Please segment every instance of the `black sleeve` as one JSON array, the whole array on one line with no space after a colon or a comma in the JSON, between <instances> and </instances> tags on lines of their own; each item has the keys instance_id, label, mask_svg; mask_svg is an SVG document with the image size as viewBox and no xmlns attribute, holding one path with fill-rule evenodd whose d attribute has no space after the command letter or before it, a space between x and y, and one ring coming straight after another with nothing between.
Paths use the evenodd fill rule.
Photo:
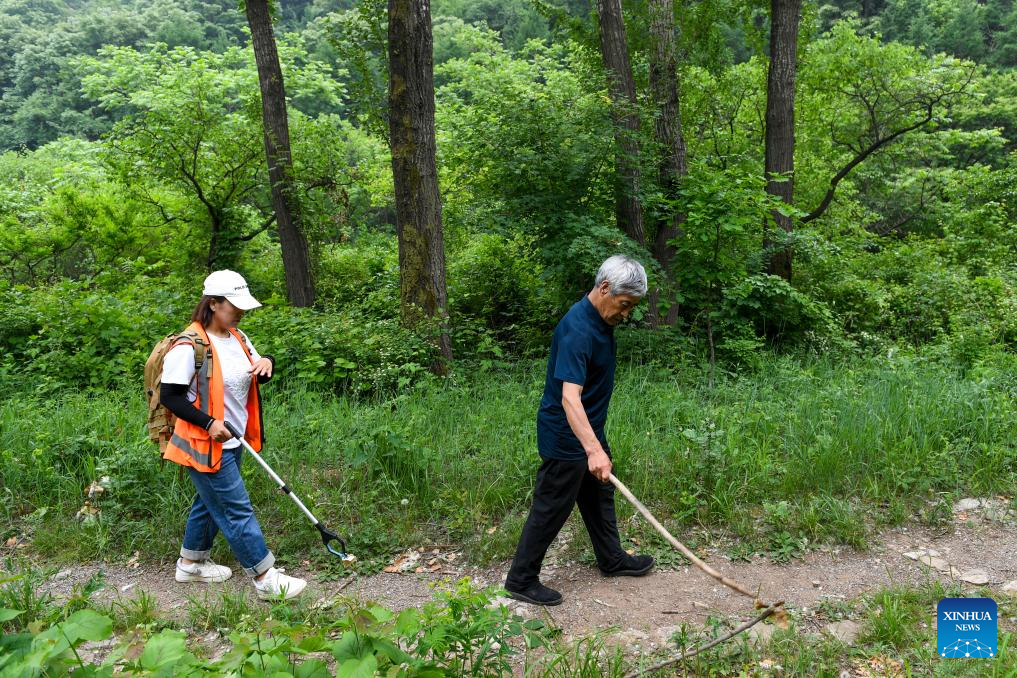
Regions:
<instances>
[{"instance_id":1,"label":"black sleeve","mask_svg":"<svg viewBox=\"0 0 1017 678\"><path fill-rule=\"evenodd\" d=\"M162 383L160 389L160 402L179 418L207 430L214 417L200 411L187 398L188 385L182 384L176 384Z\"/></svg>"},{"instance_id":2,"label":"black sleeve","mask_svg":"<svg viewBox=\"0 0 1017 678\"><path fill-rule=\"evenodd\" d=\"M260 384L266 383L272 379L272 376L259 375L257 379L257 383ZM263 355L262 358L266 358L270 360L272 364L272 371L273 377L275 372L275 360L273 356L269 355Z\"/></svg>"}]
</instances>

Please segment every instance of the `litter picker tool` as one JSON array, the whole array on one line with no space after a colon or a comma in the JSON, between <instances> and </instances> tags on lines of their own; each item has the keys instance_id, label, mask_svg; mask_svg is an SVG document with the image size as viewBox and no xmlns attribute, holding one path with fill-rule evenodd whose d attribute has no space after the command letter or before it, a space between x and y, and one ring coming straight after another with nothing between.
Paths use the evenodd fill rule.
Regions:
<instances>
[{"instance_id":1,"label":"litter picker tool","mask_svg":"<svg viewBox=\"0 0 1017 678\"><path fill-rule=\"evenodd\" d=\"M229 421L224 421L225 426L232 436L239 440L251 455L272 478L277 484L282 492L291 498L319 532L326 549L333 555L345 562L352 562L356 558L348 553L346 542L341 536L325 527L303 503L289 488L284 481L271 467L246 441L241 433ZM336 549L331 542L338 542L342 549Z\"/></svg>"}]
</instances>

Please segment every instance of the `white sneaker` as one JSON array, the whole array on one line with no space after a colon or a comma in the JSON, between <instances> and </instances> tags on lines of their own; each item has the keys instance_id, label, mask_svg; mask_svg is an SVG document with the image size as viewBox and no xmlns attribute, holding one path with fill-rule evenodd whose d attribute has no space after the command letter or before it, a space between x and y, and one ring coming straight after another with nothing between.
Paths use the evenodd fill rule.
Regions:
<instances>
[{"instance_id":1,"label":"white sneaker","mask_svg":"<svg viewBox=\"0 0 1017 678\"><path fill-rule=\"evenodd\" d=\"M232 570L228 567L216 564L211 559L185 564L179 558L176 565L175 581L180 582L196 582L217 583L227 581L232 575Z\"/></svg>"},{"instance_id":2,"label":"white sneaker","mask_svg":"<svg viewBox=\"0 0 1017 678\"><path fill-rule=\"evenodd\" d=\"M269 569L261 580L254 581L258 597L263 600L278 599L290 599L300 595L307 583L304 579L288 576L274 567Z\"/></svg>"}]
</instances>

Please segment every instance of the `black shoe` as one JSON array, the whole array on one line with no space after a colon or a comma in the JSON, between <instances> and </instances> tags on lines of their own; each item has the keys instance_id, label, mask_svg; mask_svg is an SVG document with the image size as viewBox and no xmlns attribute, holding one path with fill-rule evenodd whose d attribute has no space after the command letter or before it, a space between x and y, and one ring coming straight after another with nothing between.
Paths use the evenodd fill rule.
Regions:
<instances>
[{"instance_id":1,"label":"black shoe","mask_svg":"<svg viewBox=\"0 0 1017 678\"><path fill-rule=\"evenodd\" d=\"M654 560L652 556L644 555L627 557L620 565L610 570L600 568L603 575L608 577L625 576L643 576L650 572L654 565Z\"/></svg>"},{"instance_id":2,"label":"black shoe","mask_svg":"<svg viewBox=\"0 0 1017 678\"><path fill-rule=\"evenodd\" d=\"M560 605L563 599L560 593L550 588L539 583L539 582L521 591L516 591L506 588L510 598L535 605L552 606Z\"/></svg>"}]
</instances>

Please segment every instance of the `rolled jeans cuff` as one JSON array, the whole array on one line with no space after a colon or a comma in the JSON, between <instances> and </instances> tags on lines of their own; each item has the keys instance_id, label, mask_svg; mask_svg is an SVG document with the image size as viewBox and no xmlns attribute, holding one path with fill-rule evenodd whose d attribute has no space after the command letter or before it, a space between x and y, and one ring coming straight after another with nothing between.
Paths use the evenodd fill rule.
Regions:
<instances>
[{"instance_id":1,"label":"rolled jeans cuff","mask_svg":"<svg viewBox=\"0 0 1017 678\"><path fill-rule=\"evenodd\" d=\"M181 557L189 560L198 562L203 561L209 558L211 551L209 550L197 551L181 547L180 554Z\"/></svg>"},{"instance_id":2,"label":"rolled jeans cuff","mask_svg":"<svg viewBox=\"0 0 1017 678\"><path fill-rule=\"evenodd\" d=\"M267 555L252 568L244 567L244 571L249 575L253 577L259 576L269 570L274 565L275 559L274 555L270 550Z\"/></svg>"}]
</instances>

